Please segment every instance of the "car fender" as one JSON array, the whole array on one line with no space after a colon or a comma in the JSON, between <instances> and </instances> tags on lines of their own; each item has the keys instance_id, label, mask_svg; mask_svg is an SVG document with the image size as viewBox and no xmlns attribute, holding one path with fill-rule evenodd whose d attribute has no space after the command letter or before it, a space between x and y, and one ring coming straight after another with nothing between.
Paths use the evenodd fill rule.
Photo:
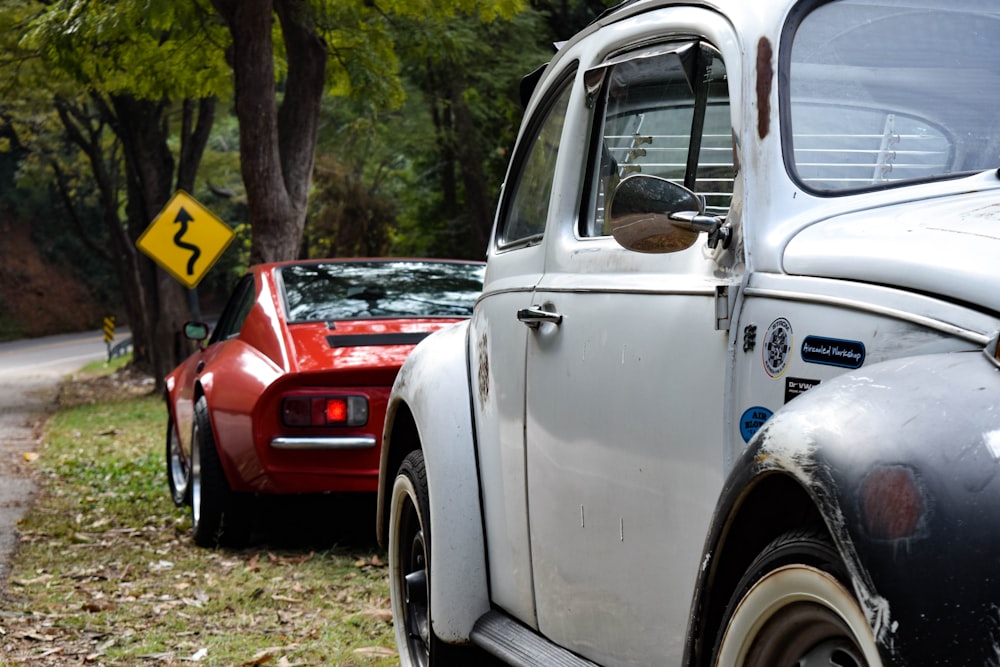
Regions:
<instances>
[{"instance_id":1,"label":"car fender","mask_svg":"<svg viewBox=\"0 0 1000 667\"><path fill-rule=\"evenodd\" d=\"M979 351L905 358L881 363L834 378L794 399L774 415L756 435L731 472L718 505L706 544L688 639L692 664L704 664L719 618L719 604L729 596L722 582L732 580L732 556L741 549L734 536L769 532L766 526L802 509L775 502L758 504L771 510L765 517L740 510L754 504L755 492L777 476L793 481L809 498L831 534L850 573L854 592L867 616L885 664L987 664L996 657L1000 638L1000 584L995 553L1000 540L1000 522L995 520L1000 503L1000 370L992 357Z\"/></svg>"},{"instance_id":2,"label":"car fender","mask_svg":"<svg viewBox=\"0 0 1000 667\"><path fill-rule=\"evenodd\" d=\"M387 539L390 492L399 463L409 451L418 447L423 449L429 495L431 530L431 604L433 629L439 638L448 642L467 642L475 620L490 610L480 496L470 396L467 351L468 321L463 321L434 333L419 344L408 357L396 378L387 410L380 463L377 518L379 541L385 547ZM410 416L416 433L408 431Z\"/></svg>"},{"instance_id":3,"label":"car fender","mask_svg":"<svg viewBox=\"0 0 1000 667\"><path fill-rule=\"evenodd\" d=\"M219 349L212 357L206 357L205 367L196 378L193 400L197 401L199 395L204 395L209 407L209 418L212 426L221 465L232 491L240 493L252 493L262 490L258 483L265 471L257 454L254 415L261 398L269 388L287 372L270 359L242 341L236 340Z\"/></svg>"}]
</instances>

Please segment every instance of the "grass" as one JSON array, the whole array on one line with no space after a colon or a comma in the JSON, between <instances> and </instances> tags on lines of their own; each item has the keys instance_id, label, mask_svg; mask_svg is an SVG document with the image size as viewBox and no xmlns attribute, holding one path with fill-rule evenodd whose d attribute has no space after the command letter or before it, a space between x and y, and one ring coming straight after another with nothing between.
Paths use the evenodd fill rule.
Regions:
<instances>
[{"instance_id":1,"label":"grass","mask_svg":"<svg viewBox=\"0 0 1000 667\"><path fill-rule=\"evenodd\" d=\"M0 665L278 665L333 665L358 666L398 664L393 639L384 556L369 536L304 535L300 527L293 536L267 534L251 548L236 551L200 549L192 544L188 511L176 508L169 499L163 461L165 410L162 399L148 395L117 396L106 387L117 364L87 370L73 381L75 399L50 418L38 459L32 464L41 490L34 506L18 526L21 538L6 587L0 591ZM355 512L357 504L311 499L273 511L307 515L315 507L333 522L339 513Z\"/></svg>"},{"instance_id":2,"label":"grass","mask_svg":"<svg viewBox=\"0 0 1000 667\"><path fill-rule=\"evenodd\" d=\"M23 332L21 323L7 315L0 314L0 342L4 342L16 340L23 336Z\"/></svg>"}]
</instances>

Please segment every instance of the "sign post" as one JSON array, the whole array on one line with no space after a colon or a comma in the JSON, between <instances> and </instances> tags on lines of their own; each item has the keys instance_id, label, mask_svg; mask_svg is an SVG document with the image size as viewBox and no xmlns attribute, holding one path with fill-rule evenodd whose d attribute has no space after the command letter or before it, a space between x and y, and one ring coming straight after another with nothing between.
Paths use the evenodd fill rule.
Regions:
<instances>
[{"instance_id":1,"label":"sign post","mask_svg":"<svg viewBox=\"0 0 1000 667\"><path fill-rule=\"evenodd\" d=\"M112 343L114 339L116 317L112 315L104 317L103 322L103 326L104 340L106 344L108 361L110 363L112 356Z\"/></svg>"}]
</instances>

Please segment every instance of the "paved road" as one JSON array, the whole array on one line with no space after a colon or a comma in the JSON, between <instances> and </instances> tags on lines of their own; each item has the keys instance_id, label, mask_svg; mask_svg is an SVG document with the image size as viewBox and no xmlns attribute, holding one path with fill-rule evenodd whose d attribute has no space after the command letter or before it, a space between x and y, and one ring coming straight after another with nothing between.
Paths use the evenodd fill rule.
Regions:
<instances>
[{"instance_id":1,"label":"paved road","mask_svg":"<svg viewBox=\"0 0 1000 667\"><path fill-rule=\"evenodd\" d=\"M15 525L28 508L36 488L25 471L24 453L36 451L39 446L40 428L54 405L60 381L63 377L90 362L105 359L107 352L102 333L98 332L65 335L0 344L0 587L9 574L8 561L16 542Z\"/></svg>"}]
</instances>

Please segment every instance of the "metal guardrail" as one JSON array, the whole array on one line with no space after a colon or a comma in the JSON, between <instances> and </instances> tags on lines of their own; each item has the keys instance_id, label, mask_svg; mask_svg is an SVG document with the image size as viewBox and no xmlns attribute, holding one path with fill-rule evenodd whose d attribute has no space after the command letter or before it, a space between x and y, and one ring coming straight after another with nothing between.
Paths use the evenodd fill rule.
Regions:
<instances>
[{"instance_id":1,"label":"metal guardrail","mask_svg":"<svg viewBox=\"0 0 1000 667\"><path fill-rule=\"evenodd\" d=\"M113 345L109 342L107 342L108 354L108 359L109 363L113 359L123 356L131 350L132 346L132 337L128 337L123 339L119 342Z\"/></svg>"}]
</instances>

